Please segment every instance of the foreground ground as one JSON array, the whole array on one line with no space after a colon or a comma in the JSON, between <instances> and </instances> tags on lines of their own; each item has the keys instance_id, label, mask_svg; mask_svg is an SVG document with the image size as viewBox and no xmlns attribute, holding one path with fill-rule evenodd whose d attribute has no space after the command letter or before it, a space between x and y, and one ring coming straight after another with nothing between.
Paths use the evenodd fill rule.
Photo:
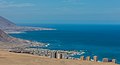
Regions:
<instances>
[{"instance_id":1,"label":"foreground ground","mask_svg":"<svg viewBox=\"0 0 120 65\"><path fill-rule=\"evenodd\" d=\"M60 59L52 59L44 57L36 56L28 54L25 54L13 53L0 49L0 65L116 65L118 64L110 63L102 63L94 62L84 61L74 60Z\"/></svg>"}]
</instances>

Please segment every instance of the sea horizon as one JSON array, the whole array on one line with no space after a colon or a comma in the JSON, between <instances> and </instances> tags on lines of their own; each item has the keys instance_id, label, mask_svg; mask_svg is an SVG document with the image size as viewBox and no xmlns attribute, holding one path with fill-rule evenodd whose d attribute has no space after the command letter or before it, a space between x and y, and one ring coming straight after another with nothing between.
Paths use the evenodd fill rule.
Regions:
<instances>
[{"instance_id":1,"label":"sea horizon","mask_svg":"<svg viewBox=\"0 0 120 65\"><path fill-rule=\"evenodd\" d=\"M15 64L22 65L53 65L119 65L120 63L120 0L0 0L0 55L1 61L0 59L0 64L5 65L17 65Z\"/></svg>"}]
</instances>

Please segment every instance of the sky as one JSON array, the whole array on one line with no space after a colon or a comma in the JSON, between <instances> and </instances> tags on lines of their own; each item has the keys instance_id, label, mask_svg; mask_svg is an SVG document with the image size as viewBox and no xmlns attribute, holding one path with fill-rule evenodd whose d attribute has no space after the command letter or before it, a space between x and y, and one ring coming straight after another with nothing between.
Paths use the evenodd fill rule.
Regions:
<instances>
[{"instance_id":1,"label":"sky","mask_svg":"<svg viewBox=\"0 0 120 65\"><path fill-rule=\"evenodd\" d=\"M120 0L0 0L0 16L6 17L8 19L16 23L32 23L49 24L70 24L87 23L96 23L101 24L99 23L115 24L120 24Z\"/></svg>"}]
</instances>

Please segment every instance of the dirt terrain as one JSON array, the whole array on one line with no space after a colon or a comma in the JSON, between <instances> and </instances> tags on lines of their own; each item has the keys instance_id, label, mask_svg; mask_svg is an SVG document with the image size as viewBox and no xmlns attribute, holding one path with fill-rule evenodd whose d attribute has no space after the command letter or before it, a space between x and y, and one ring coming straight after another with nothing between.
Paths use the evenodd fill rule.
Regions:
<instances>
[{"instance_id":1,"label":"dirt terrain","mask_svg":"<svg viewBox=\"0 0 120 65\"><path fill-rule=\"evenodd\" d=\"M28 54L13 53L9 52L5 50L0 49L0 65L118 65L113 63L109 63L95 62L85 61L75 60L61 59L52 59L44 57L36 56Z\"/></svg>"}]
</instances>

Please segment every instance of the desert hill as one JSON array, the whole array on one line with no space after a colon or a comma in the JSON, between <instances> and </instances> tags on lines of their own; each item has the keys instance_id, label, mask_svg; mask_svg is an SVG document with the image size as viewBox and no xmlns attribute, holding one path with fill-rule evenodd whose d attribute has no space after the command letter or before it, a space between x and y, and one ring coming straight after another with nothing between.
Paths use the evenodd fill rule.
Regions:
<instances>
[{"instance_id":1,"label":"desert hill","mask_svg":"<svg viewBox=\"0 0 120 65\"><path fill-rule=\"evenodd\" d=\"M28 31L32 31L45 30L54 30L56 29L49 28L35 27L21 26L19 26L7 19L1 16L0 17L0 29L1 29L6 32L8 33L15 32L19 32Z\"/></svg>"},{"instance_id":2,"label":"desert hill","mask_svg":"<svg viewBox=\"0 0 120 65\"><path fill-rule=\"evenodd\" d=\"M0 28L7 27L12 27L17 25L7 19L1 16L0 17Z\"/></svg>"},{"instance_id":3,"label":"desert hill","mask_svg":"<svg viewBox=\"0 0 120 65\"><path fill-rule=\"evenodd\" d=\"M0 41L6 42L5 41L7 42L11 40L13 38L0 29Z\"/></svg>"}]
</instances>

